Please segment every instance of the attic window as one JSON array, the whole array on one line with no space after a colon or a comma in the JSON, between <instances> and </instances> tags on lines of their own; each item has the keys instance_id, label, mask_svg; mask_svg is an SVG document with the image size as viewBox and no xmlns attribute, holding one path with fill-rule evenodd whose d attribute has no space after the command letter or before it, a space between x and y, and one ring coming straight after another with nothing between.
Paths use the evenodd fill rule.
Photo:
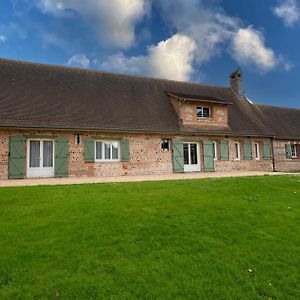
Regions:
<instances>
[{"instance_id":1,"label":"attic window","mask_svg":"<svg viewBox=\"0 0 300 300\"><path fill-rule=\"evenodd\" d=\"M197 107L197 117L200 118L210 118L211 116L210 108L208 107Z\"/></svg>"}]
</instances>

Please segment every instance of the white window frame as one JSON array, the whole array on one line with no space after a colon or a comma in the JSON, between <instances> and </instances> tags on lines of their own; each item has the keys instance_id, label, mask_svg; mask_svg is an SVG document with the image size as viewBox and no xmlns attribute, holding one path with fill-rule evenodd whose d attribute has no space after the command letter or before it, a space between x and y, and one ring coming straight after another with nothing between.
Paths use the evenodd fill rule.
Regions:
<instances>
[{"instance_id":1,"label":"white window frame","mask_svg":"<svg viewBox=\"0 0 300 300\"><path fill-rule=\"evenodd\" d=\"M255 156L256 160L260 160L260 145L257 141L257 143L255 143Z\"/></svg>"},{"instance_id":2,"label":"white window frame","mask_svg":"<svg viewBox=\"0 0 300 300\"><path fill-rule=\"evenodd\" d=\"M297 158L296 147L296 145L295 144L291 144L291 158Z\"/></svg>"},{"instance_id":3,"label":"white window frame","mask_svg":"<svg viewBox=\"0 0 300 300\"><path fill-rule=\"evenodd\" d=\"M119 162L120 160L120 141L118 140L96 140L94 144L95 158L95 162ZM96 148L97 142L101 142L102 143L101 148L102 146L102 157L105 157L105 148L104 144L106 143L107 144L117 143L118 145L118 159L104 159L106 158L97 159L97 151L96 153L97 146ZM110 157L112 157L112 147L110 147Z\"/></svg>"},{"instance_id":4,"label":"white window frame","mask_svg":"<svg viewBox=\"0 0 300 300\"><path fill-rule=\"evenodd\" d=\"M171 140L166 138L162 138L161 141L161 151L166 152L171 151ZM163 150L162 145L166 140L168 143L168 149L164 149Z\"/></svg>"},{"instance_id":5,"label":"white window frame","mask_svg":"<svg viewBox=\"0 0 300 300\"><path fill-rule=\"evenodd\" d=\"M202 106L196 108L197 119L198 118L200 119L205 118L211 118L211 108L207 106L203 106L201 107ZM209 110L209 116L204 116L203 109L206 108ZM198 110L202 111L201 112L201 116L198 116Z\"/></svg>"},{"instance_id":6,"label":"white window frame","mask_svg":"<svg viewBox=\"0 0 300 300\"><path fill-rule=\"evenodd\" d=\"M214 157L214 161L217 161L218 160L218 156L216 155L218 155L217 146L217 142L215 141L213 141L213 147Z\"/></svg>"},{"instance_id":7,"label":"white window frame","mask_svg":"<svg viewBox=\"0 0 300 300\"><path fill-rule=\"evenodd\" d=\"M240 142L235 142L234 145L234 157L236 161L240 161L241 159L240 144ZM237 144L237 148L236 146Z\"/></svg>"}]
</instances>

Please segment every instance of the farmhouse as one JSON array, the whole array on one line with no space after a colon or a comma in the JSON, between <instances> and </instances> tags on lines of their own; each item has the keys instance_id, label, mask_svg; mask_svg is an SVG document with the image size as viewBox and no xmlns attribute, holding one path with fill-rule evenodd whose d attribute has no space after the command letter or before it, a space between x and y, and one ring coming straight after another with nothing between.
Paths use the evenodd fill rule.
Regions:
<instances>
[{"instance_id":1,"label":"farmhouse","mask_svg":"<svg viewBox=\"0 0 300 300\"><path fill-rule=\"evenodd\" d=\"M0 59L0 178L87 176L103 176L157 174L184 172L198 172L254 170L300 172L300 109L295 109L253 104L244 96L242 86L242 73L238 70L230 75L230 85L225 87L115 74L70 68L44 65Z\"/></svg>"}]
</instances>

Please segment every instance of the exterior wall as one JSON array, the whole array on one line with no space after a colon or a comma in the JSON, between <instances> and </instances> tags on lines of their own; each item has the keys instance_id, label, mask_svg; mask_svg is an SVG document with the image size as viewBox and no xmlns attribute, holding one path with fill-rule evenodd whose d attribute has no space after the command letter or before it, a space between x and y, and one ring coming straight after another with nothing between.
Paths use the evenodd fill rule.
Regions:
<instances>
[{"instance_id":1,"label":"exterior wall","mask_svg":"<svg viewBox=\"0 0 300 300\"><path fill-rule=\"evenodd\" d=\"M97 133L93 132L89 133L81 133L81 145L75 145L75 133L71 132L47 131L40 131L34 130L30 131L22 130L0 130L0 179L8 179L8 173L9 137L19 135L40 137L44 136L65 137L69 138L69 176L111 176L132 175L161 174L172 173L172 155L171 151L161 151L161 139L163 136L139 134L127 134ZM104 137L108 136L125 137L129 139L130 145L130 158L129 162L102 162L84 163L84 140L95 136ZM27 149L25 149L25 154L27 158ZM27 165L27 159L24 163Z\"/></svg>"},{"instance_id":2,"label":"exterior wall","mask_svg":"<svg viewBox=\"0 0 300 300\"><path fill-rule=\"evenodd\" d=\"M4 179L8 178L8 165L9 137L18 135L39 137L40 136L67 137L69 140L69 176L110 176L133 175L160 174L167 174L173 172L172 159L172 151L161 151L161 138L177 138L186 141L192 141L199 142L200 146L201 168L203 172L203 147L201 141L207 139L218 141L224 137L214 136L206 137L204 136L190 137L179 135L168 136L149 134L125 134L99 133L92 132L88 133L81 133L81 145L75 145L75 133L71 132L53 131L0 130L0 178ZM84 163L84 140L96 136L103 137L125 137L129 139L130 147L130 160L127 162L98 162ZM261 158L258 162L254 157L250 160L243 160L243 141L246 139L241 137L237 138L228 138L229 150L229 161L223 161L218 158L215 162L215 171L243 171L247 170L268 171L272 171L272 160L263 160L262 139L251 139L253 156L255 152L254 145L255 142L260 142L260 150ZM241 156L241 160L238 161L234 159L234 141L240 141ZM220 154L220 149L218 148L216 153ZM299 164L294 169L299 169ZM280 151L284 148L284 143ZM27 148L25 151L27 158Z\"/></svg>"},{"instance_id":3,"label":"exterior wall","mask_svg":"<svg viewBox=\"0 0 300 300\"><path fill-rule=\"evenodd\" d=\"M275 165L275 170L281 172L300 172L300 154L298 150L297 154L297 158L286 158L285 145L290 143L299 145L297 148L297 150L300 148L300 141L275 140L273 142L274 151Z\"/></svg>"},{"instance_id":4,"label":"exterior wall","mask_svg":"<svg viewBox=\"0 0 300 300\"><path fill-rule=\"evenodd\" d=\"M273 167L272 160L263 160L263 142L267 139L255 138L250 139L252 146L252 160L244 160L244 155L243 142L247 139L239 137L235 138L233 137L228 140L229 154L229 160L225 161L217 160L215 163L215 170L218 171L264 171L273 172ZM235 142L240 142L240 160L235 160ZM259 143L259 147L260 159L256 161L255 154L255 143Z\"/></svg>"},{"instance_id":5,"label":"exterior wall","mask_svg":"<svg viewBox=\"0 0 300 300\"><path fill-rule=\"evenodd\" d=\"M171 102L174 108L178 115L182 125L196 129L200 129L209 127L213 128L216 127L225 129L228 125L228 110L226 105L222 104L213 103L205 102L198 102L188 101L181 103L177 98L171 98ZM209 107L211 112L211 118L197 118L197 107Z\"/></svg>"}]
</instances>

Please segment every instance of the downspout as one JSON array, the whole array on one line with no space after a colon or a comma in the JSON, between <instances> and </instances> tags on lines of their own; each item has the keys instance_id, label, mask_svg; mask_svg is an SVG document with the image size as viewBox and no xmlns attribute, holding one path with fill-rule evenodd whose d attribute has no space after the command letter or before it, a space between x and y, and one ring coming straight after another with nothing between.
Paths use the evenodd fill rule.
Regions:
<instances>
[{"instance_id":1,"label":"downspout","mask_svg":"<svg viewBox=\"0 0 300 300\"><path fill-rule=\"evenodd\" d=\"M271 146L272 158L273 172L277 172L276 169L275 160L274 151L274 147L273 140L274 142L274 137L272 137L271 140Z\"/></svg>"}]
</instances>

